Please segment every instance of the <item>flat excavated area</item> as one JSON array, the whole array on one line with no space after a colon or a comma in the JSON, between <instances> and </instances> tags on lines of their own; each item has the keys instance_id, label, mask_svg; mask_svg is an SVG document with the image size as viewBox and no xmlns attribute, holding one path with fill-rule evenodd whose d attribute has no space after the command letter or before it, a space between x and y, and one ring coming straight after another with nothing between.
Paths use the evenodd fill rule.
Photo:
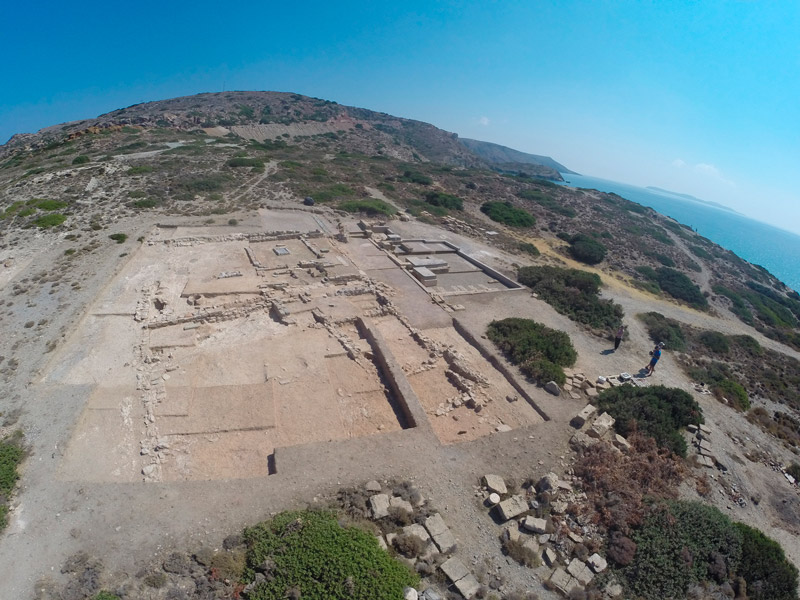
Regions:
<instances>
[{"instance_id":1,"label":"flat excavated area","mask_svg":"<svg viewBox=\"0 0 800 600\"><path fill-rule=\"evenodd\" d=\"M135 254L82 323L46 382L89 390L86 404L66 449L60 472L62 479L122 482L200 480L263 477L281 469L276 449L394 432L413 427L431 428L441 444L455 443L542 421L534 407L516 396L513 386L452 327L452 319L389 254L367 239L335 240L305 227L305 231L217 233L212 229L159 229Z\"/></svg>"}]
</instances>

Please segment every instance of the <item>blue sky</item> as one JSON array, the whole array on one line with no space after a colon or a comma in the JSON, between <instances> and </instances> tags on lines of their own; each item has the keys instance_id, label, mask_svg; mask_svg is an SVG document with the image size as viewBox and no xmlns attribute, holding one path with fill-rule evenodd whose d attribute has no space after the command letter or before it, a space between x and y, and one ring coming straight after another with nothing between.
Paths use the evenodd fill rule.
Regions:
<instances>
[{"instance_id":1,"label":"blue sky","mask_svg":"<svg viewBox=\"0 0 800 600\"><path fill-rule=\"evenodd\" d=\"M50 2L4 3L0 13L0 32L7 52L0 68L0 142L18 132L31 132L52 124L89 117L138 102L224 89L291 91L426 121L458 134L550 156L580 173L640 185L653 185L723 203L747 215L800 233L800 3L793 1L544 1L498 2L212 2L62 3Z\"/></svg>"}]
</instances>

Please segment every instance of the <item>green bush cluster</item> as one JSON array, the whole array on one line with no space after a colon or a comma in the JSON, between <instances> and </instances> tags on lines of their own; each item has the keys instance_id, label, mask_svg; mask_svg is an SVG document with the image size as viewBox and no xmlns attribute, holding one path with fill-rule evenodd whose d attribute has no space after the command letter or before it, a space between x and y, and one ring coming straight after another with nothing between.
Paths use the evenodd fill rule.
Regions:
<instances>
[{"instance_id":1,"label":"green bush cluster","mask_svg":"<svg viewBox=\"0 0 800 600\"><path fill-rule=\"evenodd\" d=\"M520 251L524 252L532 256L539 256L540 252L536 246L532 243L526 242L522 242L524 243L520 243L518 247Z\"/></svg>"},{"instance_id":2,"label":"green bush cluster","mask_svg":"<svg viewBox=\"0 0 800 600\"><path fill-rule=\"evenodd\" d=\"M716 508L698 502L669 501L652 505L646 520L631 534L637 549L632 562L618 570L630 595L648 600L661 600L665 598L685 598L689 585L711 581L719 584L732 583L740 576L746 583L746 597L752 600L794 600L797 596L797 570L786 558L781 546L756 529L732 521Z\"/></svg>"},{"instance_id":3,"label":"green bush cluster","mask_svg":"<svg viewBox=\"0 0 800 600\"><path fill-rule=\"evenodd\" d=\"M706 260L713 260L714 256L709 252L700 246L694 245L689 245L688 248L692 254L699 258Z\"/></svg>"},{"instance_id":4,"label":"green bush cluster","mask_svg":"<svg viewBox=\"0 0 800 600\"><path fill-rule=\"evenodd\" d=\"M140 175L149 173L154 171L153 167L149 165L139 165L137 166L133 166L128 169L125 173L125 175L132 176Z\"/></svg>"},{"instance_id":5,"label":"green bush cluster","mask_svg":"<svg viewBox=\"0 0 800 600\"><path fill-rule=\"evenodd\" d=\"M481 207L481 211L494 221L499 222L514 227L530 227L535 225L536 221L535 217L526 211L515 207L509 202L486 202Z\"/></svg>"},{"instance_id":6,"label":"green bush cluster","mask_svg":"<svg viewBox=\"0 0 800 600\"><path fill-rule=\"evenodd\" d=\"M570 247L569 251L571 256L575 259L586 264L592 265L600 263L605 257L608 249L602 244L591 236L579 233L574 235L569 238Z\"/></svg>"},{"instance_id":7,"label":"green bush cluster","mask_svg":"<svg viewBox=\"0 0 800 600\"><path fill-rule=\"evenodd\" d=\"M112 240L119 244L120 244L124 243L127 239L127 234L123 233L113 233L115 234L110 234L108 237Z\"/></svg>"},{"instance_id":8,"label":"green bush cluster","mask_svg":"<svg viewBox=\"0 0 800 600\"><path fill-rule=\"evenodd\" d=\"M620 435L627 436L635 430L655 439L659 446L666 448L679 455L685 457L687 447L686 442L680 432L686 425L703 423L702 409L690 394L680 389L661 386L638 387L626 385L604 390L597 398L598 411L606 411L615 418L615 429Z\"/></svg>"},{"instance_id":9,"label":"green bush cluster","mask_svg":"<svg viewBox=\"0 0 800 600\"><path fill-rule=\"evenodd\" d=\"M576 216L576 211L573 209L560 203L551 196L537 190L531 189L526 189L517 193L517 196L523 199L532 201L538 204L547 210L554 213L571 218Z\"/></svg>"},{"instance_id":10,"label":"green bush cluster","mask_svg":"<svg viewBox=\"0 0 800 600\"><path fill-rule=\"evenodd\" d=\"M699 342L709 350L717 354L727 354L730 350L730 344L726 335L716 331L703 331L698 337Z\"/></svg>"},{"instance_id":11,"label":"green bush cluster","mask_svg":"<svg viewBox=\"0 0 800 600\"><path fill-rule=\"evenodd\" d=\"M80 165L89 163L91 159L88 156L84 155L78 155L73 159L72 164L75 165Z\"/></svg>"},{"instance_id":12,"label":"green bush cluster","mask_svg":"<svg viewBox=\"0 0 800 600\"><path fill-rule=\"evenodd\" d=\"M44 229L55 227L64 223L67 218L65 215L57 213L49 213L41 216L36 219L33 224L37 227Z\"/></svg>"},{"instance_id":13,"label":"green bush cluster","mask_svg":"<svg viewBox=\"0 0 800 600\"><path fill-rule=\"evenodd\" d=\"M254 581L256 569L267 563L266 581L259 582L247 596L252 600L270 600L289 597L293 594L306 600L371 600L375 598L402 598L404 586L414 586L419 578L405 566L381 549L373 535L356 527L342 527L334 514L314 511L282 512L272 519L245 530L244 536L247 546L245 581Z\"/></svg>"},{"instance_id":14,"label":"green bush cluster","mask_svg":"<svg viewBox=\"0 0 800 600\"><path fill-rule=\"evenodd\" d=\"M455 210L463 210L463 200L457 196L437 191L429 191L424 196L425 200L429 205Z\"/></svg>"},{"instance_id":15,"label":"green bush cluster","mask_svg":"<svg viewBox=\"0 0 800 600\"><path fill-rule=\"evenodd\" d=\"M14 489L19 476L17 469L18 465L22 461L24 454L23 450L19 444L17 439L10 437L0 442L0 531L7 525L7 501Z\"/></svg>"},{"instance_id":16,"label":"green bush cluster","mask_svg":"<svg viewBox=\"0 0 800 600\"><path fill-rule=\"evenodd\" d=\"M431 178L416 171L406 170L403 174L399 179L400 181L420 184L421 185L431 185L433 182Z\"/></svg>"},{"instance_id":17,"label":"green bush cluster","mask_svg":"<svg viewBox=\"0 0 800 600\"><path fill-rule=\"evenodd\" d=\"M667 348L671 350L686 350L686 340L683 331L679 322L666 317L662 314L657 312L648 312L637 316L644 324L653 343L664 342Z\"/></svg>"},{"instance_id":18,"label":"green bush cluster","mask_svg":"<svg viewBox=\"0 0 800 600\"><path fill-rule=\"evenodd\" d=\"M522 267L518 273L518 280L524 285L528 286L557 311L575 321L594 328L606 330L618 327L624 314L621 306L608 299L600 299L599 294L601 280L598 275L584 271L550 266L537 266L533 267Z\"/></svg>"},{"instance_id":19,"label":"green bush cluster","mask_svg":"<svg viewBox=\"0 0 800 600\"><path fill-rule=\"evenodd\" d=\"M363 200L349 200L339 204L338 208L347 212L356 213L364 213L371 216L381 215L388 216L395 214L396 210L393 206L379 199L367 199Z\"/></svg>"},{"instance_id":20,"label":"green bush cluster","mask_svg":"<svg viewBox=\"0 0 800 600\"><path fill-rule=\"evenodd\" d=\"M675 298L685 301L694 307L703 309L707 308L708 303L698 286L693 283L686 275L674 269L667 267L661 267L656 270L657 276L657 282L661 288L663 290Z\"/></svg>"},{"instance_id":21,"label":"green bush cluster","mask_svg":"<svg viewBox=\"0 0 800 600\"><path fill-rule=\"evenodd\" d=\"M508 318L500 321L492 321L487 328L487 335L508 358L512 363L520 365L521 370L530 378L542 384L552 380L561 385L567 380L562 368L573 365L578 357L568 335L564 332L551 329L530 319Z\"/></svg>"},{"instance_id":22,"label":"green bush cluster","mask_svg":"<svg viewBox=\"0 0 800 600\"><path fill-rule=\"evenodd\" d=\"M315 202L325 203L350 197L355 196L355 190L344 184L338 183L326 187L316 191L312 194L306 194L312 196Z\"/></svg>"},{"instance_id":23,"label":"green bush cluster","mask_svg":"<svg viewBox=\"0 0 800 600\"><path fill-rule=\"evenodd\" d=\"M688 374L694 380L706 384L715 396L719 399L726 398L731 405L738 410L743 411L750 409L749 397L746 390L735 378L728 365L714 361L698 367L690 368Z\"/></svg>"},{"instance_id":24,"label":"green bush cluster","mask_svg":"<svg viewBox=\"0 0 800 600\"><path fill-rule=\"evenodd\" d=\"M233 168L245 167L249 167L264 168L264 162L260 159L248 157L233 157L226 162L226 165Z\"/></svg>"}]
</instances>

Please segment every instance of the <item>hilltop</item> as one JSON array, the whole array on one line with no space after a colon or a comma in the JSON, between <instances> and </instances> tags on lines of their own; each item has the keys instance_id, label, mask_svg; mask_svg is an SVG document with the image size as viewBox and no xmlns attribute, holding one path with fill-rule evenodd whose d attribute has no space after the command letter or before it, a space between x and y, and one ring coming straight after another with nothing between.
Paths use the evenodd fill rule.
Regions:
<instances>
[{"instance_id":1,"label":"hilltop","mask_svg":"<svg viewBox=\"0 0 800 600\"><path fill-rule=\"evenodd\" d=\"M800 564L797 449L800 443L800 298L775 277L668 217L617 195L561 185L546 178L564 167L550 159L467 140L421 122L284 92L225 92L147 103L13 137L0 151L0 327L1 461L0 564L7 568L0 596L44 600L136 598L269 598L296 557L281 550L309 527L315 543L340 536L351 523L370 532L347 549L369 548L369 570L394 573L381 584L432 590L421 597L555 598L562 593L580 597L665 597L664 589L711 599L732 593L770 599L768 585L791 586L793 564ZM365 598L359 573L343 573L333 586ZM650 378L642 368L655 342L665 341L664 356ZM665 565L657 589L636 578L655 564ZM682 552L641 541L694 540ZM717 547L690 529L712 529L725 543ZM307 508L334 510L338 520L305 514ZM353 563L338 544L329 564ZM619 350L612 349L620 321L628 327ZM688 527L668 535L658 527L675 521ZM277 591L288 598L306 595L288 584ZM764 554L765 563L740 560L747 552ZM756 526L783 548L740 525ZM296 584L309 586L311 564Z\"/></svg>"}]
</instances>

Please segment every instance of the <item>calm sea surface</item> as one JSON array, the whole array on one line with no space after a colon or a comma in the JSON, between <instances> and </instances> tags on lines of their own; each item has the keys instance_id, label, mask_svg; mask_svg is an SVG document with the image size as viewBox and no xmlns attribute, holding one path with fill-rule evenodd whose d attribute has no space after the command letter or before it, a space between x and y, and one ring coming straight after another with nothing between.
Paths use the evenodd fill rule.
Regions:
<instances>
[{"instance_id":1,"label":"calm sea surface","mask_svg":"<svg viewBox=\"0 0 800 600\"><path fill-rule=\"evenodd\" d=\"M606 192L613 192L627 199L652 208L660 213L692 227L700 234L750 262L767 268L772 274L795 290L800 290L800 236L748 218L733 212L697 202L671 194L592 177L568 174L561 174L569 186L594 189Z\"/></svg>"}]
</instances>

